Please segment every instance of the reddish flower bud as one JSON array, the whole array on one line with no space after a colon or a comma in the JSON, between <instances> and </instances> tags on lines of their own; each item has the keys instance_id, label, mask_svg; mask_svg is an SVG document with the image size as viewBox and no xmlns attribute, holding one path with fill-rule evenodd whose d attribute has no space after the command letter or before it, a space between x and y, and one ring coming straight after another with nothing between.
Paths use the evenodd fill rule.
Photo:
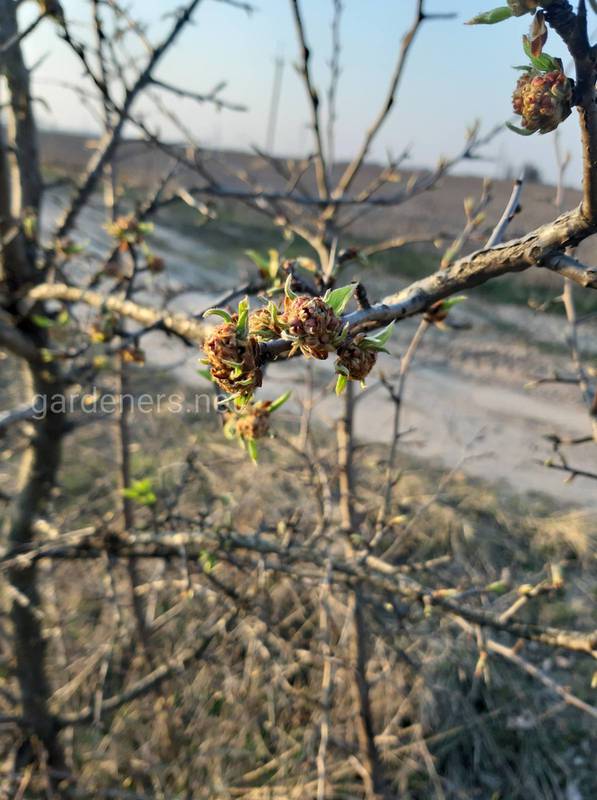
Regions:
<instances>
[{"instance_id":1,"label":"reddish flower bud","mask_svg":"<svg viewBox=\"0 0 597 800\"><path fill-rule=\"evenodd\" d=\"M249 326L249 333L261 341L267 341L280 338L282 333L282 329L278 315L270 303L270 305L256 310L250 313L248 322Z\"/></svg>"},{"instance_id":2,"label":"reddish flower bud","mask_svg":"<svg viewBox=\"0 0 597 800\"><path fill-rule=\"evenodd\" d=\"M343 328L342 322L331 307L320 297L300 296L291 299L287 297L285 301L285 311L281 318L283 329L283 336L293 341L292 353L299 349L306 356L323 360L327 358L329 352L334 351L340 342Z\"/></svg>"},{"instance_id":3,"label":"reddish flower bud","mask_svg":"<svg viewBox=\"0 0 597 800\"><path fill-rule=\"evenodd\" d=\"M252 440L257 440L265 437L269 431L269 419L270 421L269 406L272 404L268 401L263 401L247 405L237 414L230 414L227 423L234 427L234 431L237 436L245 441Z\"/></svg>"},{"instance_id":4,"label":"reddish flower bud","mask_svg":"<svg viewBox=\"0 0 597 800\"><path fill-rule=\"evenodd\" d=\"M336 371L356 381L364 381L375 365L377 358L377 352L371 349L363 349L359 346L359 342L362 336L357 336L353 341L341 346L338 350L338 357L335 363Z\"/></svg>"},{"instance_id":5,"label":"reddish flower bud","mask_svg":"<svg viewBox=\"0 0 597 800\"><path fill-rule=\"evenodd\" d=\"M555 70L547 73L539 73L535 71L530 71L524 74L518 81L512 99L513 109L515 113L520 115L522 119L522 127L531 132L539 131L545 133L555 130L560 123L570 115L572 99L572 83L562 71Z\"/></svg>"},{"instance_id":6,"label":"reddish flower bud","mask_svg":"<svg viewBox=\"0 0 597 800\"><path fill-rule=\"evenodd\" d=\"M204 351L213 379L222 390L231 394L237 394L245 398L251 397L255 388L261 386L262 374L258 364L258 342L252 337L243 338L238 335L237 328L238 315L234 314L230 322L226 322L218 326L204 342Z\"/></svg>"}]
</instances>

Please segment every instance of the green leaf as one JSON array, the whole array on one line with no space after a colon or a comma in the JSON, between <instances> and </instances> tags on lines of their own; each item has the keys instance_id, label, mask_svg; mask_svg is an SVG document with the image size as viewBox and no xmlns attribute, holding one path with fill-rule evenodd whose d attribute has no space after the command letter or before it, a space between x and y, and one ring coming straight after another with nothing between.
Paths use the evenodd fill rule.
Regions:
<instances>
[{"instance_id":1,"label":"green leaf","mask_svg":"<svg viewBox=\"0 0 597 800\"><path fill-rule=\"evenodd\" d=\"M544 72L561 71L562 65L561 61L552 57L546 53L544 53L539 56L532 56L531 61L534 67L538 70Z\"/></svg>"},{"instance_id":2,"label":"green leaf","mask_svg":"<svg viewBox=\"0 0 597 800\"><path fill-rule=\"evenodd\" d=\"M236 426L236 420L232 417L225 422L223 429L224 436L227 440L231 441L237 437Z\"/></svg>"},{"instance_id":3,"label":"green leaf","mask_svg":"<svg viewBox=\"0 0 597 800\"><path fill-rule=\"evenodd\" d=\"M279 313L278 309L276 305L273 301L269 301L267 307L270 313L272 322L274 325L278 322Z\"/></svg>"},{"instance_id":4,"label":"green leaf","mask_svg":"<svg viewBox=\"0 0 597 800\"><path fill-rule=\"evenodd\" d=\"M34 324L43 329L49 329L57 326L63 326L67 324L69 320L69 314L66 309L62 309L56 317L55 319L42 315L32 315L31 318Z\"/></svg>"},{"instance_id":5,"label":"green leaf","mask_svg":"<svg viewBox=\"0 0 597 800\"><path fill-rule=\"evenodd\" d=\"M546 53L543 53L539 56L534 56L532 52L532 45L529 37L525 35L523 38L523 49L535 69L542 72L548 72L562 69L562 64L561 60L553 57Z\"/></svg>"},{"instance_id":6,"label":"green leaf","mask_svg":"<svg viewBox=\"0 0 597 800\"><path fill-rule=\"evenodd\" d=\"M246 443L246 448L249 455L253 463L257 464L258 458L258 453L256 441L253 439L247 439L245 445Z\"/></svg>"},{"instance_id":7,"label":"green leaf","mask_svg":"<svg viewBox=\"0 0 597 800\"><path fill-rule=\"evenodd\" d=\"M503 594L507 592L509 588L507 582L502 580L498 580L485 586L485 591L490 592L497 594Z\"/></svg>"},{"instance_id":8,"label":"green leaf","mask_svg":"<svg viewBox=\"0 0 597 800\"><path fill-rule=\"evenodd\" d=\"M270 249L268 252L269 256L269 262L267 271L272 281L278 273L280 265L280 260L278 251L274 249Z\"/></svg>"},{"instance_id":9,"label":"green leaf","mask_svg":"<svg viewBox=\"0 0 597 800\"><path fill-rule=\"evenodd\" d=\"M395 324L394 320L383 329L374 335L367 336L364 338L361 346L365 349L371 349L381 351L385 349L385 345L389 340L393 332Z\"/></svg>"},{"instance_id":10,"label":"green leaf","mask_svg":"<svg viewBox=\"0 0 597 800\"><path fill-rule=\"evenodd\" d=\"M277 399L272 402L268 409L269 413L272 413L278 409L287 402L290 397L292 393L290 390L282 394Z\"/></svg>"},{"instance_id":11,"label":"green leaf","mask_svg":"<svg viewBox=\"0 0 597 800\"><path fill-rule=\"evenodd\" d=\"M502 7L498 7L486 12L482 12L464 24L470 25L485 24L490 25L498 23L512 17L512 11L507 5Z\"/></svg>"},{"instance_id":12,"label":"green leaf","mask_svg":"<svg viewBox=\"0 0 597 800\"><path fill-rule=\"evenodd\" d=\"M356 287L354 283L350 285L327 291L323 298L324 302L338 315L341 315L345 309L354 293Z\"/></svg>"},{"instance_id":13,"label":"green leaf","mask_svg":"<svg viewBox=\"0 0 597 800\"><path fill-rule=\"evenodd\" d=\"M290 273L285 282L284 290L285 292L285 296L290 300L294 300L297 296L295 292L291 288L293 277Z\"/></svg>"},{"instance_id":14,"label":"green leaf","mask_svg":"<svg viewBox=\"0 0 597 800\"><path fill-rule=\"evenodd\" d=\"M48 317L41 315L31 315L31 318L35 325L40 328L47 329L54 327L56 323L56 321Z\"/></svg>"},{"instance_id":15,"label":"green leaf","mask_svg":"<svg viewBox=\"0 0 597 800\"><path fill-rule=\"evenodd\" d=\"M247 295L238 303L238 319L236 327L237 336L240 338L245 338L248 332L249 301Z\"/></svg>"},{"instance_id":16,"label":"green leaf","mask_svg":"<svg viewBox=\"0 0 597 800\"><path fill-rule=\"evenodd\" d=\"M443 311L447 311L456 305L467 300L467 296L455 296L444 300L441 304L441 308Z\"/></svg>"},{"instance_id":17,"label":"green leaf","mask_svg":"<svg viewBox=\"0 0 597 800\"><path fill-rule=\"evenodd\" d=\"M245 255L250 258L250 259L258 268L261 271L265 274L269 274L269 270L270 262L263 256L255 250L249 249L244 251Z\"/></svg>"},{"instance_id":18,"label":"green leaf","mask_svg":"<svg viewBox=\"0 0 597 800\"><path fill-rule=\"evenodd\" d=\"M218 563L217 557L212 553L206 550L201 550L199 554L199 561L205 573L210 574Z\"/></svg>"},{"instance_id":19,"label":"green leaf","mask_svg":"<svg viewBox=\"0 0 597 800\"><path fill-rule=\"evenodd\" d=\"M141 505L148 506L154 505L158 499L152 488L152 484L149 478L133 481L130 487L127 487L122 490L122 496L135 502Z\"/></svg>"},{"instance_id":20,"label":"green leaf","mask_svg":"<svg viewBox=\"0 0 597 800\"><path fill-rule=\"evenodd\" d=\"M510 130L522 136L529 136L533 135L534 131L530 131L526 129L521 128L506 121L506 127Z\"/></svg>"},{"instance_id":21,"label":"green leaf","mask_svg":"<svg viewBox=\"0 0 597 800\"><path fill-rule=\"evenodd\" d=\"M349 331L350 325L347 321L343 327L340 335L335 342L335 346L337 347L341 344L347 339Z\"/></svg>"},{"instance_id":22,"label":"green leaf","mask_svg":"<svg viewBox=\"0 0 597 800\"><path fill-rule=\"evenodd\" d=\"M338 374L336 382L335 392L338 397L343 393L346 388L348 381L348 377L343 374Z\"/></svg>"},{"instance_id":23,"label":"green leaf","mask_svg":"<svg viewBox=\"0 0 597 800\"><path fill-rule=\"evenodd\" d=\"M213 377L210 369L200 369L197 371L200 376L207 380L211 382L213 382Z\"/></svg>"},{"instance_id":24,"label":"green leaf","mask_svg":"<svg viewBox=\"0 0 597 800\"><path fill-rule=\"evenodd\" d=\"M203 317L205 318L209 316L214 316L212 315L218 316L222 318L227 322L232 322L232 317L226 310L218 308L211 308L204 312Z\"/></svg>"}]
</instances>

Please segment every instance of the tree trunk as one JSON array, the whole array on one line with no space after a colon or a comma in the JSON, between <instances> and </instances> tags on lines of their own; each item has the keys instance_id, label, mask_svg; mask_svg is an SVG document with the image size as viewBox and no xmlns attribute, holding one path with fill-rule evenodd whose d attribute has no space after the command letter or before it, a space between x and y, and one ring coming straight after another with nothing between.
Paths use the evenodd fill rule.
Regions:
<instances>
[{"instance_id":1,"label":"tree trunk","mask_svg":"<svg viewBox=\"0 0 597 800\"><path fill-rule=\"evenodd\" d=\"M24 288L45 278L37 266L38 245L37 226L42 190L37 138L28 72L17 37L17 4L10 0L0 0L0 40L7 41L14 37L16 43L0 55L0 73L6 80L8 91L0 151L0 231L2 246L0 257L1 303L7 312L14 315L16 328L31 345L26 355L27 390L42 401L46 411L37 422L29 446L22 459L17 496L7 522L5 534L9 548L17 551L35 540L37 522L47 511L60 463L62 438L65 432L65 418L61 410L54 414L51 405L51 396L64 394L65 388L58 364L43 359L37 354L49 346L48 333L20 316L19 301ZM11 587L11 613L14 641L15 673L19 684L22 716L24 721L22 741L15 754L14 765L17 774L37 759L43 762L49 776L49 795L56 792L65 774L65 762L56 723L49 706L51 690L47 672L47 645L43 628L43 610L35 563L24 566L13 566L7 574Z\"/></svg>"}]
</instances>

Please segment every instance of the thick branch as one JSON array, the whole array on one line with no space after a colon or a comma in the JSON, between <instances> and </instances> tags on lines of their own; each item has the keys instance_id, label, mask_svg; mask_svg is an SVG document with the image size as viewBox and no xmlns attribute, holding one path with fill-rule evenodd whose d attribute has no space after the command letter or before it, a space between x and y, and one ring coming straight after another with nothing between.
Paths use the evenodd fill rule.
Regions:
<instances>
[{"instance_id":1,"label":"thick branch","mask_svg":"<svg viewBox=\"0 0 597 800\"><path fill-rule=\"evenodd\" d=\"M80 302L99 310L104 309L115 313L133 320L144 326L159 326L183 338L198 342L202 341L205 331L205 324L181 313L171 313L140 305L132 301L113 296L106 296L97 292L57 283L58 284L42 284L32 289L27 298L34 301L55 300L74 303Z\"/></svg>"},{"instance_id":2,"label":"thick branch","mask_svg":"<svg viewBox=\"0 0 597 800\"><path fill-rule=\"evenodd\" d=\"M492 248L485 248L460 259L448 268L440 270L412 284L396 294L386 297L382 303L346 315L343 320L349 323L352 330L377 327L393 320L398 320L424 312L434 303L467 289L481 285L493 279L509 273L521 272L534 266L551 268L551 258L560 257L559 249L577 244L594 232L594 228L586 220L581 209L576 209L561 216L551 223L535 230L526 236ZM597 289L597 276L594 272L573 267L569 263L556 269L588 287ZM284 339L262 345L263 358L276 358L290 349L290 343Z\"/></svg>"}]
</instances>

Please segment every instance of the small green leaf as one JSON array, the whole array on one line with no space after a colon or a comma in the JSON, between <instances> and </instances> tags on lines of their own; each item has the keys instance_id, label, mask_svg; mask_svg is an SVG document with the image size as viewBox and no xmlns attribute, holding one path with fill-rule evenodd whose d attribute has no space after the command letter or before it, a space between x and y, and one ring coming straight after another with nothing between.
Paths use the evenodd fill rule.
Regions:
<instances>
[{"instance_id":1,"label":"small green leaf","mask_svg":"<svg viewBox=\"0 0 597 800\"><path fill-rule=\"evenodd\" d=\"M269 270L270 262L266 258L256 251L252 249L244 250L245 255L256 265L261 272L265 275L269 274Z\"/></svg>"},{"instance_id":2,"label":"small green leaf","mask_svg":"<svg viewBox=\"0 0 597 800\"><path fill-rule=\"evenodd\" d=\"M127 487L122 490L122 496L132 500L140 505L149 506L154 505L157 501L157 497L152 488L151 480L149 478L133 481L130 487Z\"/></svg>"},{"instance_id":3,"label":"small green leaf","mask_svg":"<svg viewBox=\"0 0 597 800\"><path fill-rule=\"evenodd\" d=\"M41 315L31 315L31 318L35 325L40 328L47 329L54 327L56 323L56 321L48 317Z\"/></svg>"},{"instance_id":4,"label":"small green leaf","mask_svg":"<svg viewBox=\"0 0 597 800\"><path fill-rule=\"evenodd\" d=\"M84 252L88 244L84 242L82 243L73 243L67 246L64 252L70 255L76 255Z\"/></svg>"},{"instance_id":5,"label":"small green leaf","mask_svg":"<svg viewBox=\"0 0 597 800\"><path fill-rule=\"evenodd\" d=\"M366 336L363 340L362 345L363 349L371 349L381 351L385 349L385 345L389 340L394 330L395 322L393 321L375 335Z\"/></svg>"},{"instance_id":6,"label":"small green leaf","mask_svg":"<svg viewBox=\"0 0 597 800\"><path fill-rule=\"evenodd\" d=\"M22 225L23 231L25 235L28 239L32 239L37 235L38 222L37 217L33 212L24 217L22 221Z\"/></svg>"},{"instance_id":7,"label":"small green leaf","mask_svg":"<svg viewBox=\"0 0 597 800\"><path fill-rule=\"evenodd\" d=\"M212 553L206 550L201 550L199 554L199 561L205 573L208 574L212 572L217 564L217 557Z\"/></svg>"},{"instance_id":8,"label":"small green leaf","mask_svg":"<svg viewBox=\"0 0 597 800\"><path fill-rule=\"evenodd\" d=\"M336 382L335 392L338 397L343 393L346 388L348 381L348 377L343 374L338 374Z\"/></svg>"},{"instance_id":9,"label":"small green leaf","mask_svg":"<svg viewBox=\"0 0 597 800\"><path fill-rule=\"evenodd\" d=\"M517 133L518 135L525 136L529 136L533 135L534 131L530 131L512 124L513 123L506 122L506 127L513 132Z\"/></svg>"},{"instance_id":10,"label":"small green leaf","mask_svg":"<svg viewBox=\"0 0 597 800\"><path fill-rule=\"evenodd\" d=\"M490 592L497 594L503 594L507 592L509 588L507 582L502 580L498 580L485 586L485 591Z\"/></svg>"},{"instance_id":11,"label":"small green leaf","mask_svg":"<svg viewBox=\"0 0 597 800\"><path fill-rule=\"evenodd\" d=\"M248 332L249 301L247 295L238 303L238 319L236 327L237 336L240 338L245 338Z\"/></svg>"},{"instance_id":12,"label":"small green leaf","mask_svg":"<svg viewBox=\"0 0 597 800\"><path fill-rule=\"evenodd\" d=\"M213 377L210 369L200 369L197 371L200 376L207 380L211 382L213 382Z\"/></svg>"},{"instance_id":13,"label":"small green leaf","mask_svg":"<svg viewBox=\"0 0 597 800\"><path fill-rule=\"evenodd\" d=\"M467 300L467 296L455 296L444 300L441 304L441 309L446 312L454 306Z\"/></svg>"},{"instance_id":14,"label":"small green leaf","mask_svg":"<svg viewBox=\"0 0 597 800\"><path fill-rule=\"evenodd\" d=\"M269 413L272 413L278 409L287 402L290 397L292 393L290 390L282 394L277 399L272 402L268 409Z\"/></svg>"},{"instance_id":15,"label":"small green leaf","mask_svg":"<svg viewBox=\"0 0 597 800\"><path fill-rule=\"evenodd\" d=\"M525 35L523 38L523 49L535 69L542 72L548 72L556 70L562 70L562 64L561 60L553 57L546 53L543 53L538 56L534 56L532 52L532 45L529 37Z\"/></svg>"},{"instance_id":16,"label":"small green leaf","mask_svg":"<svg viewBox=\"0 0 597 800\"><path fill-rule=\"evenodd\" d=\"M285 290L285 295L289 300L293 300L297 297L296 293L292 290L291 286L293 277L290 273L285 281L284 292Z\"/></svg>"},{"instance_id":17,"label":"small green leaf","mask_svg":"<svg viewBox=\"0 0 597 800\"><path fill-rule=\"evenodd\" d=\"M343 327L342 331L335 343L336 347L337 347L341 344L347 339L350 326L348 322L343 326Z\"/></svg>"},{"instance_id":18,"label":"small green leaf","mask_svg":"<svg viewBox=\"0 0 597 800\"><path fill-rule=\"evenodd\" d=\"M355 289L355 284L350 284L350 285L327 291L323 298L324 302L338 315L341 315L345 309L354 293Z\"/></svg>"},{"instance_id":19,"label":"small green leaf","mask_svg":"<svg viewBox=\"0 0 597 800\"><path fill-rule=\"evenodd\" d=\"M268 272L269 276L272 280L275 278L278 273L280 265L280 260L278 251L274 249L270 249L268 252L269 256Z\"/></svg>"},{"instance_id":20,"label":"small green leaf","mask_svg":"<svg viewBox=\"0 0 597 800\"><path fill-rule=\"evenodd\" d=\"M218 308L211 308L204 312L203 317L205 318L209 316L218 316L222 318L227 322L232 322L232 317L226 310Z\"/></svg>"},{"instance_id":21,"label":"small green leaf","mask_svg":"<svg viewBox=\"0 0 597 800\"><path fill-rule=\"evenodd\" d=\"M531 62L536 69L543 72L561 71L562 63L559 59L556 59L546 53L544 53L539 56L531 56Z\"/></svg>"},{"instance_id":22,"label":"small green leaf","mask_svg":"<svg viewBox=\"0 0 597 800\"><path fill-rule=\"evenodd\" d=\"M253 439L247 439L245 445L246 443L246 448L249 455L253 463L257 464L258 458L258 453L256 441Z\"/></svg>"},{"instance_id":23,"label":"small green leaf","mask_svg":"<svg viewBox=\"0 0 597 800\"><path fill-rule=\"evenodd\" d=\"M279 313L278 309L276 305L273 301L269 301L267 307L270 313L273 326L278 322Z\"/></svg>"},{"instance_id":24,"label":"small green leaf","mask_svg":"<svg viewBox=\"0 0 597 800\"><path fill-rule=\"evenodd\" d=\"M479 14L464 24L470 25L485 24L490 25L498 23L507 19L513 15L511 9L507 6L502 6Z\"/></svg>"}]
</instances>

